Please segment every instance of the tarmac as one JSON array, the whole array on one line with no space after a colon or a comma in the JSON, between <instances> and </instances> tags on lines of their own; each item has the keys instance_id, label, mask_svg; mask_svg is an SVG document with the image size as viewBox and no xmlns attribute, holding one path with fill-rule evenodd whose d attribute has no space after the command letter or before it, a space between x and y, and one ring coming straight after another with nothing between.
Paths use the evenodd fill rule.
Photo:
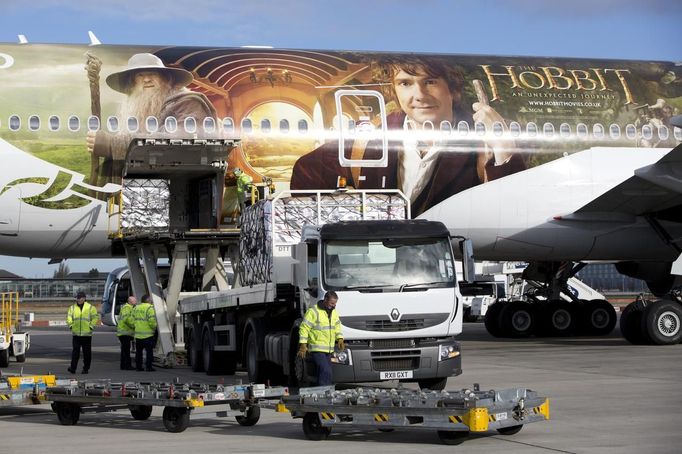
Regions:
<instances>
[{"instance_id":1,"label":"tarmac","mask_svg":"<svg viewBox=\"0 0 682 454\"><path fill-rule=\"evenodd\" d=\"M682 453L682 389L682 344L670 346L633 346L622 339L617 329L607 337L496 339L488 335L481 323L465 324L461 337L464 374L449 379L447 389L471 388L477 382L482 389L529 388L549 397L551 401L551 420L527 425L517 435L505 436L492 432L472 435L460 446L443 446L434 431L397 430L389 433L343 429L334 430L327 440L318 442L306 440L299 420L264 408L257 426L241 427L231 418L191 418L189 427L185 432L174 434L164 431L160 408L155 408L149 421L135 421L128 412L84 414L76 426L61 426L48 404L19 407L0 407L0 453L30 453L65 452L76 454L141 452L148 453L209 453L213 452L258 453L301 453L317 451L349 454L376 451L390 453L442 453L448 451L474 453ZM71 347L70 334L62 327L43 328L32 327L31 348L23 365L12 360L5 373L43 374L51 372L60 377L138 381L171 381L177 377L180 381L236 383L248 381L244 372L224 377L194 373L187 367L159 369L155 372L125 372L118 369L118 343L112 328L101 327L93 338L93 363L89 376L71 375L67 371Z\"/></svg>"}]
</instances>

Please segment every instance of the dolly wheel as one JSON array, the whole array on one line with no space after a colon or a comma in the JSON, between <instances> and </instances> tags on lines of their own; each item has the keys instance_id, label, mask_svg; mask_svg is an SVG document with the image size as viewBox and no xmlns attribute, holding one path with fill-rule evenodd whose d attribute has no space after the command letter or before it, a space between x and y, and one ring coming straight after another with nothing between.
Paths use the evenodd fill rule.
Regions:
<instances>
[{"instance_id":1,"label":"dolly wheel","mask_svg":"<svg viewBox=\"0 0 682 454\"><path fill-rule=\"evenodd\" d=\"M163 413L163 422L164 426L168 432L175 433L183 432L189 426L189 412L187 408L181 407L165 407Z\"/></svg>"},{"instance_id":2,"label":"dolly wheel","mask_svg":"<svg viewBox=\"0 0 682 454\"><path fill-rule=\"evenodd\" d=\"M326 439L331 432L331 428L322 426L318 413L308 412L310 413L306 413L303 419L303 430L305 435L307 439L314 441L320 441Z\"/></svg>"},{"instance_id":3,"label":"dolly wheel","mask_svg":"<svg viewBox=\"0 0 682 454\"><path fill-rule=\"evenodd\" d=\"M54 408L58 418L60 424L65 425L76 425L79 419L80 413L80 406L76 404L69 403L63 402L56 402Z\"/></svg>"},{"instance_id":4,"label":"dolly wheel","mask_svg":"<svg viewBox=\"0 0 682 454\"><path fill-rule=\"evenodd\" d=\"M236 416L236 420L240 426L252 426L256 424L259 420L260 416L260 406L252 406L247 409L244 416Z\"/></svg>"},{"instance_id":5,"label":"dolly wheel","mask_svg":"<svg viewBox=\"0 0 682 454\"><path fill-rule=\"evenodd\" d=\"M150 416L152 412L153 406L137 405L129 405L129 409L132 416L135 420L147 420Z\"/></svg>"},{"instance_id":6,"label":"dolly wheel","mask_svg":"<svg viewBox=\"0 0 682 454\"><path fill-rule=\"evenodd\" d=\"M468 438L470 432L468 430L462 431L454 431L438 430L437 433L439 438L443 444L450 445L458 445Z\"/></svg>"},{"instance_id":7,"label":"dolly wheel","mask_svg":"<svg viewBox=\"0 0 682 454\"><path fill-rule=\"evenodd\" d=\"M497 429L497 432L502 435L513 435L519 432L520 432L523 427L522 423L521 425L520 425L505 427Z\"/></svg>"}]
</instances>

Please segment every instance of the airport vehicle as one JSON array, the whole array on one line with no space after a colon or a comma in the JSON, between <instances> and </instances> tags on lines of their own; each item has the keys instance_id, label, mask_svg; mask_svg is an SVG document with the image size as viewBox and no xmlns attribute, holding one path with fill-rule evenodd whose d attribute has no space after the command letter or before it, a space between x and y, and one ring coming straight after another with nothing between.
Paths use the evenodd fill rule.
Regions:
<instances>
[{"instance_id":1,"label":"airport vehicle","mask_svg":"<svg viewBox=\"0 0 682 454\"><path fill-rule=\"evenodd\" d=\"M500 299L506 298L506 282L489 279L484 280L477 280L472 283L461 285L460 289L463 299L464 313L463 317L465 322L474 322L485 316L489 307Z\"/></svg>"},{"instance_id":2,"label":"airport vehicle","mask_svg":"<svg viewBox=\"0 0 682 454\"><path fill-rule=\"evenodd\" d=\"M396 429L421 430L436 430L440 439L444 444L453 445L460 444L472 433L479 433L494 430L503 435L512 435L519 432L525 424L550 420L550 401L531 390L521 388L481 391L479 384L474 384L473 389L463 389L459 391L417 391L399 388L395 389L383 389L361 388L337 390L332 387L322 387L301 389L298 395L284 396L282 401L294 417L302 418L303 431L307 439L317 441L326 439L334 427L375 429L388 432Z\"/></svg>"},{"instance_id":3,"label":"airport vehicle","mask_svg":"<svg viewBox=\"0 0 682 454\"><path fill-rule=\"evenodd\" d=\"M113 382L107 379L79 381L75 380L48 387L45 395L48 401L52 401L52 407L61 425L76 425L83 413L96 413L128 410L135 420L148 420L155 405L164 407L162 418L165 429L169 432L176 433L184 431L189 425L191 412L195 414L194 418L211 416L234 417L240 426L254 426L260 418L259 400L264 399L278 399L289 392L285 387L267 387L256 384L226 386L189 383L161 383ZM218 411L198 413L203 409L214 408L219 406L228 407Z\"/></svg>"},{"instance_id":4,"label":"airport vehicle","mask_svg":"<svg viewBox=\"0 0 682 454\"><path fill-rule=\"evenodd\" d=\"M678 261L680 187L675 176L680 167L682 124L675 114L682 102L681 66L673 62L449 55L200 47L34 45L30 44L0 44L0 144L7 163L0 175L0 254L61 259L69 257L107 257L124 253L120 242L108 240L107 229L110 218L105 200L120 190L123 152L102 151L103 141L129 145L133 138L203 139L225 134L243 139L242 151L231 154L228 168L240 167L256 181L271 177L277 192L289 189L336 189L341 178L357 189L400 189L411 199L414 217L443 222L451 232L473 239L478 260L528 261L527 278L553 288L547 307L554 306L568 279L585 260L614 261L621 273L644 280L659 300L626 312L640 314L622 327L645 342L677 343L682 336L682 307L669 292L680 283ZM117 105L129 106L121 88L137 60L127 60L144 53L158 58L157 71L175 73L175 82L216 112L207 117L139 115L118 109ZM234 178L230 177L223 197L221 224L233 219L238 197ZM390 68L410 63L432 69L436 77L393 75ZM439 95L426 90L424 81L447 83ZM87 134L95 135L95 154L87 152ZM418 88L411 106L404 93ZM599 302L583 305L603 313ZM414 166L400 164L403 156L409 156ZM446 115L434 105L454 107ZM420 179L418 167L433 177ZM108 82L99 84L100 69Z\"/></svg>"},{"instance_id":5,"label":"airport vehicle","mask_svg":"<svg viewBox=\"0 0 682 454\"><path fill-rule=\"evenodd\" d=\"M17 362L24 362L26 359L26 353L30 346L30 334L19 330L19 296L18 292L4 292L0 294L0 367L8 367L10 359L13 355Z\"/></svg>"},{"instance_id":6,"label":"airport vehicle","mask_svg":"<svg viewBox=\"0 0 682 454\"><path fill-rule=\"evenodd\" d=\"M66 379L58 379L53 375L2 375L0 378L0 407L9 406L17 406L41 404L46 402L46 392L48 387L53 386L59 386L69 384L70 380Z\"/></svg>"}]
</instances>

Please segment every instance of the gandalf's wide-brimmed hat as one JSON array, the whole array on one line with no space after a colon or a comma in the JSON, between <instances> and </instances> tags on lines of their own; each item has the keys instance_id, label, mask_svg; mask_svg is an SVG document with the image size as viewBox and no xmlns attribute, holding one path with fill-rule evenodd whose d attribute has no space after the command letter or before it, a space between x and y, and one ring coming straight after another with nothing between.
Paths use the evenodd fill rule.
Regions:
<instances>
[{"instance_id":1,"label":"gandalf's wide-brimmed hat","mask_svg":"<svg viewBox=\"0 0 682 454\"><path fill-rule=\"evenodd\" d=\"M183 69L166 67L163 63L160 58L150 53L139 53L132 56L128 61L127 68L122 71L110 74L106 79L107 84L113 89L119 92L127 94L129 90L133 77L136 72L153 70L161 73L166 74L172 78L174 86L184 87L193 81L193 77L191 73Z\"/></svg>"}]
</instances>

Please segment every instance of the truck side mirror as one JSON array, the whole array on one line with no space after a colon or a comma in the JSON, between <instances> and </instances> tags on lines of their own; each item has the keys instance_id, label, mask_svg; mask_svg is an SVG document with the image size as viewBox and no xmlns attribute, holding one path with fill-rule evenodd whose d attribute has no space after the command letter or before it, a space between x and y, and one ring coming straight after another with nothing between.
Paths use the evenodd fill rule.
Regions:
<instances>
[{"instance_id":1,"label":"truck side mirror","mask_svg":"<svg viewBox=\"0 0 682 454\"><path fill-rule=\"evenodd\" d=\"M460 249L462 254L463 266L463 277L465 282L475 282L475 264L473 252L473 244L471 239L464 239L460 241Z\"/></svg>"}]
</instances>

